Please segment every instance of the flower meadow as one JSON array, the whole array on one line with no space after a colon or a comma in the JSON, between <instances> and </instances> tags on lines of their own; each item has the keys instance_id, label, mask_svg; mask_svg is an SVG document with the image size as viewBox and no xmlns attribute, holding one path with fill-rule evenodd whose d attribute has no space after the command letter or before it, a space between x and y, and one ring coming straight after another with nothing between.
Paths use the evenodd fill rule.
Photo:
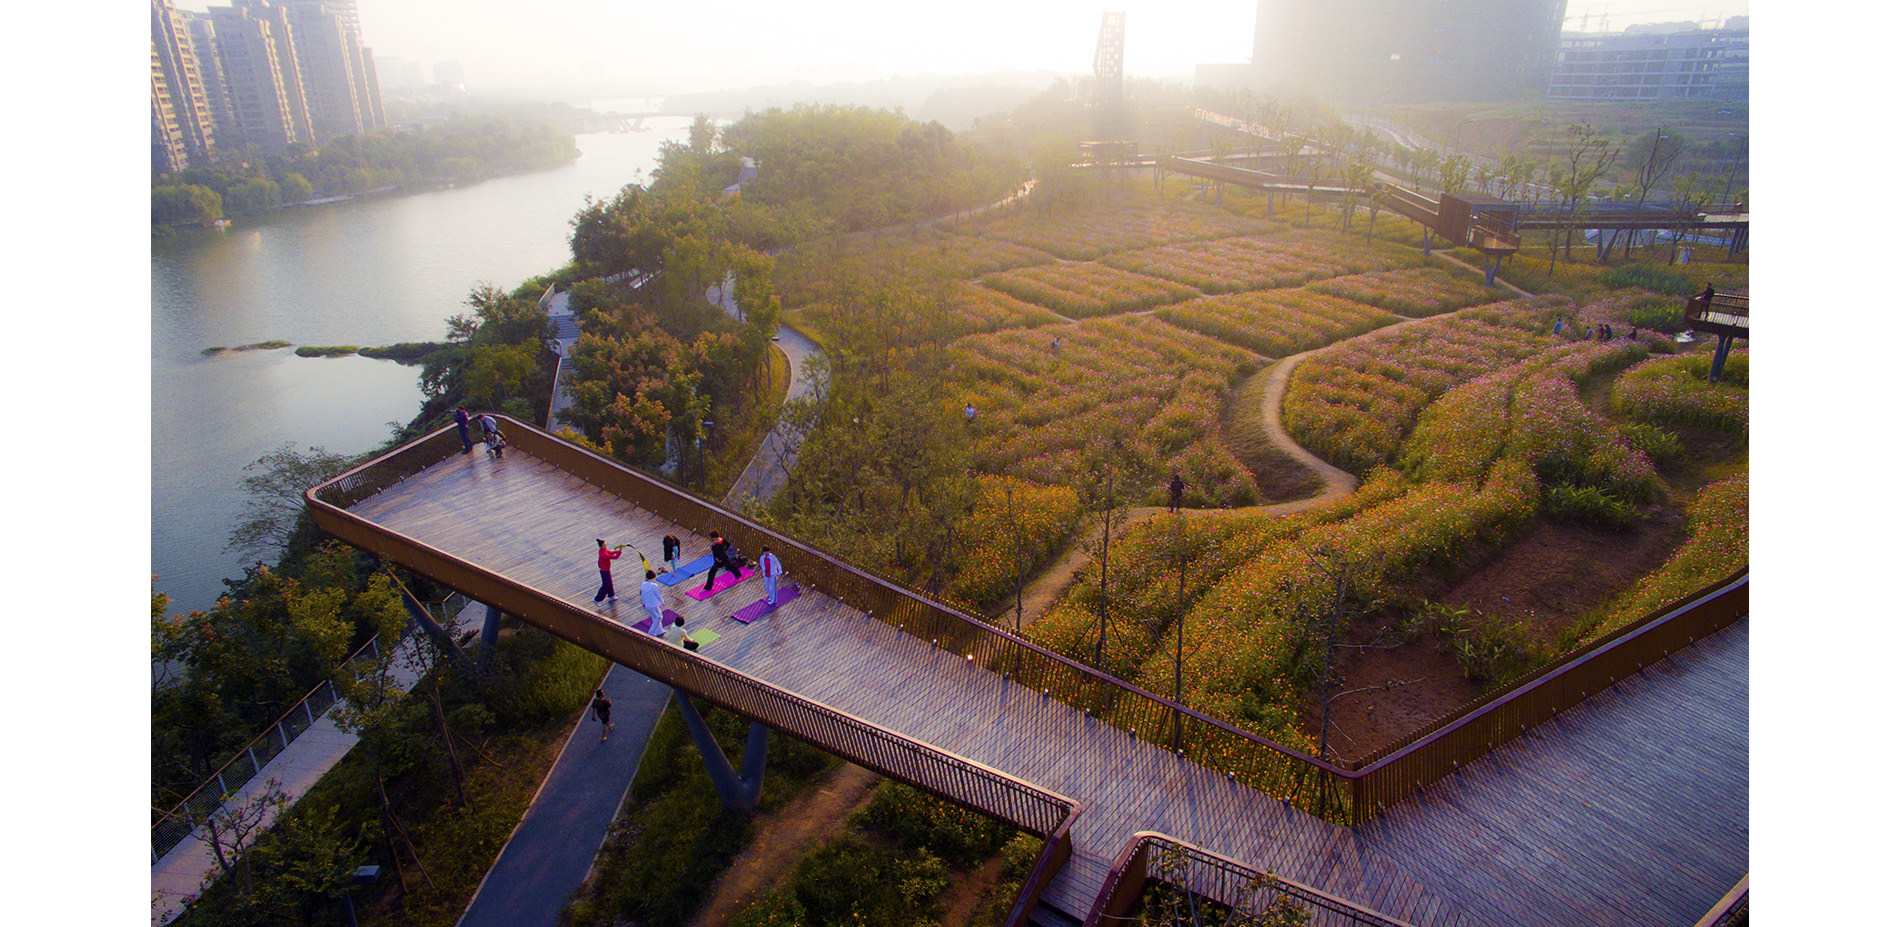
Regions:
<instances>
[{"instance_id":1,"label":"flower meadow","mask_svg":"<svg viewBox=\"0 0 1900 927\"><path fill-rule=\"evenodd\" d=\"M1659 485L1653 463L1612 426L1583 405L1574 381L1546 370L1527 372L1514 368L1457 386L1431 405L1406 443L1402 458L1407 474L1424 481L1473 483L1485 478L1494 462L1505 456L1527 462L1545 485L1593 485L1629 503L1648 503Z\"/></svg>"},{"instance_id":2,"label":"flower meadow","mask_svg":"<svg viewBox=\"0 0 1900 927\"><path fill-rule=\"evenodd\" d=\"M1191 495L1209 505L1247 505L1259 498L1251 476L1218 439L1221 402L1234 383L1261 364L1254 354L1144 316L1094 320L1057 329L1009 330L959 339L950 346L953 379L961 396L979 411L974 424L977 465L983 470L1054 485L1077 485L1089 476L1083 471L1085 450L1105 437L1122 440L1132 459L1149 462L1153 469L1140 478L1153 503L1170 468L1182 471Z\"/></svg>"},{"instance_id":3,"label":"flower meadow","mask_svg":"<svg viewBox=\"0 0 1900 927\"><path fill-rule=\"evenodd\" d=\"M1613 409L1639 422L1667 425L1685 425L1744 435L1748 429L1747 352L1737 350L1726 359L1722 381L1714 384L1706 382L1713 358L1705 354L1651 359L1629 370L1616 381L1611 397Z\"/></svg>"},{"instance_id":4,"label":"flower meadow","mask_svg":"<svg viewBox=\"0 0 1900 927\"><path fill-rule=\"evenodd\" d=\"M1368 273L1352 274L1314 282L1308 285L1311 289L1412 318L1420 318L1499 300L1497 291L1484 286L1480 280L1450 273L1439 267L1414 267Z\"/></svg>"},{"instance_id":5,"label":"flower meadow","mask_svg":"<svg viewBox=\"0 0 1900 927\"><path fill-rule=\"evenodd\" d=\"M1699 493L1689 509L1690 536L1662 566L1616 597L1607 609L1578 631L1581 644L1620 632L1657 609L1681 599L1710 584L1723 579L1749 564L1749 480L1746 473L1710 484Z\"/></svg>"},{"instance_id":6,"label":"flower meadow","mask_svg":"<svg viewBox=\"0 0 1900 927\"><path fill-rule=\"evenodd\" d=\"M1200 294L1189 286L1120 269L1099 263L1087 262L1022 267L984 276L980 281L984 286L1076 319L1141 310L1194 297Z\"/></svg>"},{"instance_id":7,"label":"flower meadow","mask_svg":"<svg viewBox=\"0 0 1900 927\"><path fill-rule=\"evenodd\" d=\"M1013 213L953 224L953 229L984 239L998 239L1074 261L1093 260L1106 254L1171 243L1263 233L1278 227L1274 224L1249 219L1206 206L1191 204L1171 204L1160 207L1108 207L1053 213Z\"/></svg>"},{"instance_id":8,"label":"flower meadow","mask_svg":"<svg viewBox=\"0 0 1900 927\"><path fill-rule=\"evenodd\" d=\"M1452 387L1530 357L1553 344L1552 337L1525 326L1497 324L1467 310L1452 315L1370 334L1311 357L1292 375L1282 412L1287 431L1305 447L1345 469L1360 473L1394 460L1402 441L1428 403ZM1520 300L1515 311L1493 307L1492 315L1536 316L1550 307L1549 297Z\"/></svg>"},{"instance_id":9,"label":"flower meadow","mask_svg":"<svg viewBox=\"0 0 1900 927\"><path fill-rule=\"evenodd\" d=\"M966 279L1010 268L1054 262L1054 255L1005 241L916 228L900 233L861 233L791 250L777 258L774 283L785 306L792 308L838 297L838 288L856 280L886 281L897 280Z\"/></svg>"},{"instance_id":10,"label":"flower meadow","mask_svg":"<svg viewBox=\"0 0 1900 927\"><path fill-rule=\"evenodd\" d=\"M1173 280L1211 294L1291 286L1314 280L1402 266L1418 259L1398 248L1340 236L1331 232L1306 230L1253 237L1238 237L1173 244L1140 250L1119 252L1103 256L1100 262L1143 274Z\"/></svg>"},{"instance_id":11,"label":"flower meadow","mask_svg":"<svg viewBox=\"0 0 1900 927\"><path fill-rule=\"evenodd\" d=\"M950 289L942 305L950 332L957 334L996 331L1008 328L1028 328L1066 322L1064 317L1044 307L1025 302L1000 291L965 281L958 281Z\"/></svg>"},{"instance_id":12,"label":"flower meadow","mask_svg":"<svg viewBox=\"0 0 1900 927\"><path fill-rule=\"evenodd\" d=\"M1391 313L1347 299L1302 288L1289 288L1196 299L1159 309L1154 315L1176 325L1220 339L1270 357L1281 357L1317 348L1399 321Z\"/></svg>"},{"instance_id":13,"label":"flower meadow","mask_svg":"<svg viewBox=\"0 0 1900 927\"><path fill-rule=\"evenodd\" d=\"M960 569L945 596L968 610L981 611L1016 589L1018 582L1032 579L1039 564L1061 549L1081 512L1077 492L1070 487L1045 485L1008 477L986 475L978 477L979 495L970 518L963 523L955 554Z\"/></svg>"}]
</instances>

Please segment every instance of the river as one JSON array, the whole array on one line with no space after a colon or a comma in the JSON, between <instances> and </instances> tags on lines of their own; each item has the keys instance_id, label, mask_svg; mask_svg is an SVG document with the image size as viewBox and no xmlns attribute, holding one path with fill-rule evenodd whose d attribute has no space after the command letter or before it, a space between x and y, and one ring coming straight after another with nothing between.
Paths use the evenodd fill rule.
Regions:
<instances>
[{"instance_id":1,"label":"river","mask_svg":"<svg viewBox=\"0 0 1900 927\"><path fill-rule=\"evenodd\" d=\"M420 411L419 368L358 357L300 359L291 348L206 352L279 339L295 345L377 345L444 338L446 318L465 311L468 292L481 281L506 289L567 263L569 223L587 195L607 199L628 183L646 183L663 141L685 141L690 119L653 117L642 132L577 136L581 158L561 168L424 193L284 210L264 219L235 222L229 230L194 232L152 246L151 265L152 482L151 527L153 590L169 595L173 612L207 608L242 570L239 553L226 548L231 529L245 514L245 466L288 443L352 456L373 448Z\"/></svg>"}]
</instances>

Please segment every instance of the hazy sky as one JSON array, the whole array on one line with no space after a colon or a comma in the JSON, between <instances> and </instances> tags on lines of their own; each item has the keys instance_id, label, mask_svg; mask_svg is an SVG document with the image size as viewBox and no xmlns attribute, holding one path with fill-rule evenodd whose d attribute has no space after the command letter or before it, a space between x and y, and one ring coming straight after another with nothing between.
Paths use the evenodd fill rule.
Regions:
<instances>
[{"instance_id":1,"label":"hazy sky","mask_svg":"<svg viewBox=\"0 0 1900 927\"><path fill-rule=\"evenodd\" d=\"M1245 62L1251 53L1255 0L958 0L933 6L942 12L923 16L917 3L857 0L728 0L718 3L591 0L357 0L365 38L375 55L420 63L426 71L439 61L459 61L472 88L555 87L598 82L665 90L718 89L801 79L819 82L874 79L900 74L957 74L1009 69L1089 73L1102 12L1113 9L1127 13L1124 72L1137 77L1188 77L1197 62ZM1571 0L1568 27L1581 29L1586 12L1592 29L1607 12L1609 29L1648 21L1713 20L1747 13L1748 0ZM182 9L206 9L214 0L177 0Z\"/></svg>"}]
</instances>

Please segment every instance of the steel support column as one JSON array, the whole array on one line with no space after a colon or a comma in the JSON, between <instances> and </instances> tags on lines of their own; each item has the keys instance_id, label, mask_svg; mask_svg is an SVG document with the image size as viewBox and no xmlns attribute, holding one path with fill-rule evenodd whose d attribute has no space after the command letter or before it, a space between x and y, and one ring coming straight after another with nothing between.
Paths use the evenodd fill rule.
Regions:
<instances>
[{"instance_id":1,"label":"steel support column","mask_svg":"<svg viewBox=\"0 0 1900 927\"><path fill-rule=\"evenodd\" d=\"M754 720L749 729L739 772L735 773L729 761L685 692L675 688L674 695L690 734L701 754L717 794L730 810L744 814L757 810L761 792L766 759L768 727Z\"/></svg>"}]
</instances>

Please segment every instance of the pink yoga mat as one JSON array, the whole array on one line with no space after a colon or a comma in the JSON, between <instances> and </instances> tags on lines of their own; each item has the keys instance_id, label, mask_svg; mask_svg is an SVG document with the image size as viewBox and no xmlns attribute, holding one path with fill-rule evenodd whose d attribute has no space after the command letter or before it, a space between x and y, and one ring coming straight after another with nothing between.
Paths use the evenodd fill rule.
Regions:
<instances>
[{"instance_id":1,"label":"pink yoga mat","mask_svg":"<svg viewBox=\"0 0 1900 927\"><path fill-rule=\"evenodd\" d=\"M722 568L717 573L717 578L709 592L702 583L690 585L685 591L686 595L693 599L702 601L718 594L735 585L754 576L754 572L748 568L742 568L740 577L734 578L729 571Z\"/></svg>"}]
</instances>

